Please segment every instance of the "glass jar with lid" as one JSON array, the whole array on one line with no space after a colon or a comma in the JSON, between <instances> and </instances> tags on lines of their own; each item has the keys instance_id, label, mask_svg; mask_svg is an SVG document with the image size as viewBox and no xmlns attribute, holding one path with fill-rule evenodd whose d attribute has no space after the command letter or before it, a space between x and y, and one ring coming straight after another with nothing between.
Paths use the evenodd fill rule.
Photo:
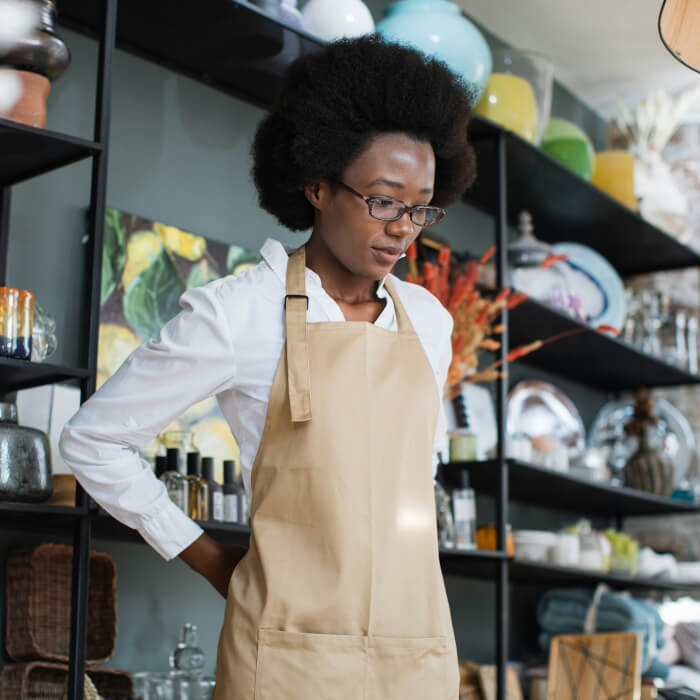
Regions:
<instances>
[{"instance_id":1,"label":"glass jar with lid","mask_svg":"<svg viewBox=\"0 0 700 700\"><path fill-rule=\"evenodd\" d=\"M512 287L545 304L573 316L578 316L576 299L571 296L565 264L560 260L543 266L553 254L552 247L536 238L533 233L534 229L530 212L522 211L519 216L518 230L519 236L508 246L508 259L510 283Z\"/></svg>"}]
</instances>

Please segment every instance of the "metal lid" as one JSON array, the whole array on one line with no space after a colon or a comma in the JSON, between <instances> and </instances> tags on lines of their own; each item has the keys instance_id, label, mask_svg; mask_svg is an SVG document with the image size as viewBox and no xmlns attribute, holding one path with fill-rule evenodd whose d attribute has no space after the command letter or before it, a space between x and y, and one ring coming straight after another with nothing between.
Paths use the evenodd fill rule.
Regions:
<instances>
[{"instance_id":1,"label":"metal lid","mask_svg":"<svg viewBox=\"0 0 700 700\"><path fill-rule=\"evenodd\" d=\"M553 252L551 246L539 240L533 235L534 227L532 223L532 217L530 213L526 211L522 211L519 216L518 229L519 237L508 246L508 262L511 267L536 267L541 265Z\"/></svg>"}]
</instances>

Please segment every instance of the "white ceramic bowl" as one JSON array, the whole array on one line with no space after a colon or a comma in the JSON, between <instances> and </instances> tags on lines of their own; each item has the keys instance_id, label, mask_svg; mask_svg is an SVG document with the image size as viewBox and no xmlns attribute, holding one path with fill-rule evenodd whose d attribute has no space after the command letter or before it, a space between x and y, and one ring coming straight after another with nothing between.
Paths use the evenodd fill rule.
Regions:
<instances>
[{"instance_id":1,"label":"white ceramic bowl","mask_svg":"<svg viewBox=\"0 0 700 700\"><path fill-rule=\"evenodd\" d=\"M557 534L547 531L525 530L518 530L513 533L515 552L516 558L538 561L547 561L549 549L557 543Z\"/></svg>"}]
</instances>

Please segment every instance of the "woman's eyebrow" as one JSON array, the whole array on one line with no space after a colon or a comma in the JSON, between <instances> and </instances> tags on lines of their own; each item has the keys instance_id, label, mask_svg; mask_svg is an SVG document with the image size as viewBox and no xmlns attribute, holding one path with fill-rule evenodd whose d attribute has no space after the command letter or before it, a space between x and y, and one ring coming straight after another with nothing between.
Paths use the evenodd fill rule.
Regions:
<instances>
[{"instance_id":1,"label":"woman's eyebrow","mask_svg":"<svg viewBox=\"0 0 700 700\"><path fill-rule=\"evenodd\" d=\"M405 186L401 183L384 178L378 178L366 186L369 187L376 185L383 184L392 187L403 189ZM432 193L434 189L430 188L425 188L420 190L421 193Z\"/></svg>"}]
</instances>

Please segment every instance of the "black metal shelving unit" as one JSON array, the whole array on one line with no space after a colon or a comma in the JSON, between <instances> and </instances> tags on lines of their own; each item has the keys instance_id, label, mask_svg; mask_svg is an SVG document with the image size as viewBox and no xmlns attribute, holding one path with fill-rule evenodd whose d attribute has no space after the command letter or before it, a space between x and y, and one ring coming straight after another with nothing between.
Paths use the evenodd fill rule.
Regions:
<instances>
[{"instance_id":1,"label":"black metal shelving unit","mask_svg":"<svg viewBox=\"0 0 700 700\"><path fill-rule=\"evenodd\" d=\"M118 47L253 104L268 108L277 93L283 68L297 56L317 50L324 42L271 18L245 0L201 0L193 17L191 7L171 3L166 14L161 7L133 0L104 0L95 4L76 0L57 0L60 23L97 39L99 47L95 123L93 141L0 121L0 285L6 281L11 185L84 159L92 159L91 201L88 219L87 284L85 296L83 369L0 359L0 390L7 391L63 381L79 382L83 402L95 389L100 274L107 173L113 51ZM546 241L575 240L597 249L624 275L699 266L700 255L650 224L519 137L486 120L475 117L470 134L479 156L480 177L464 201L493 215L498 284L505 286L507 230L523 207L533 213L538 235ZM447 472L467 469L476 489L495 496L499 551L439 552L444 574L492 581L496 587L495 621L498 700L504 700L508 642L510 585L582 585L605 581L615 588L685 590L700 585L608 575L516 560L504 553L509 500L617 517L628 514L694 512L699 508L627 489L602 486L505 458L507 379L497 382L498 454L491 462L449 465ZM137 534L98 510L78 485L75 507L0 503L1 526L71 535L74 547L69 683L69 700L82 699L87 611L88 555L93 538L142 541ZM662 386L697 383L699 378L641 353L620 341L592 330L534 353L528 362L607 391L617 391L639 385ZM509 348L531 340L534 326L540 337L582 327L573 320L530 300L502 318L509 323L499 355L504 359ZM247 546L250 531L243 526L211 522L201 523L207 532L225 541ZM254 56L256 49L277 44L283 48L273 60Z\"/></svg>"}]
</instances>

